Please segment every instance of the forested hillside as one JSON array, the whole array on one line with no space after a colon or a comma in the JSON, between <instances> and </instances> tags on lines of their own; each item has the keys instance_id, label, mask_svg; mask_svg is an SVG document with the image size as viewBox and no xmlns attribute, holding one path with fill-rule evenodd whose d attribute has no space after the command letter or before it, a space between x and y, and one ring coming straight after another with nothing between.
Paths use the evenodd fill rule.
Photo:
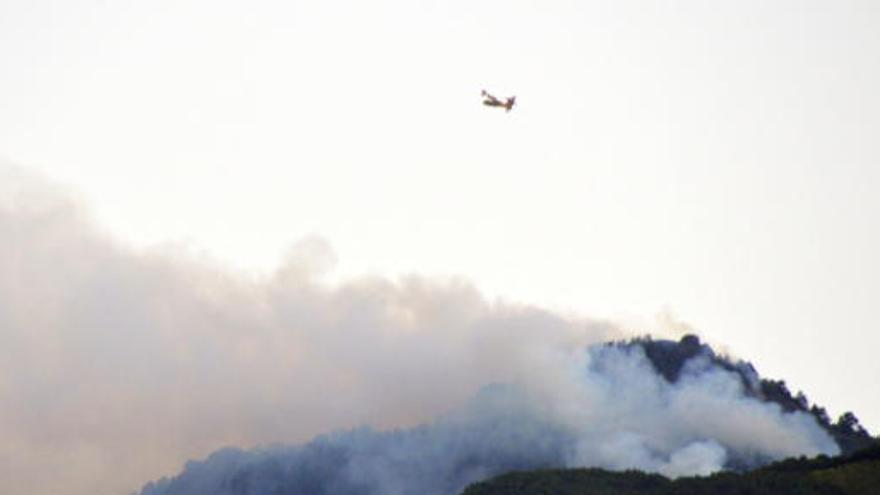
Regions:
<instances>
[{"instance_id":1,"label":"forested hillside","mask_svg":"<svg viewBox=\"0 0 880 495\"><path fill-rule=\"evenodd\" d=\"M672 480L656 474L648 474L638 471L613 472L600 469L541 470L511 473L468 487L461 495L845 495L878 495L880 488L880 442L875 441L874 445L850 455L826 457L790 459L747 473L722 472L705 477L685 477Z\"/></svg>"}]
</instances>

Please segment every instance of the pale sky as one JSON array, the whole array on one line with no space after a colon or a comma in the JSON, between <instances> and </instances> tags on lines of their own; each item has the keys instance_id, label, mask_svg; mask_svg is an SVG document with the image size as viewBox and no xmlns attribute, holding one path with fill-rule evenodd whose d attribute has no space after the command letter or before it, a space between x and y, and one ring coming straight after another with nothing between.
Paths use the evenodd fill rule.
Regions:
<instances>
[{"instance_id":1,"label":"pale sky","mask_svg":"<svg viewBox=\"0 0 880 495\"><path fill-rule=\"evenodd\" d=\"M112 236L139 248L180 242L240 272L271 273L294 242L310 235L326 238L339 256L335 276L420 274L465 277L488 295L575 314L641 323L669 311L709 341L753 362L764 376L782 378L836 415L851 409L875 435L880 429L878 297L880 293L880 90L880 2L803 0L411 1L47 0L0 0L0 157L65 185L87 205L96 224ZM480 105L482 88L502 96L517 95L518 106L509 114Z\"/></svg>"}]
</instances>

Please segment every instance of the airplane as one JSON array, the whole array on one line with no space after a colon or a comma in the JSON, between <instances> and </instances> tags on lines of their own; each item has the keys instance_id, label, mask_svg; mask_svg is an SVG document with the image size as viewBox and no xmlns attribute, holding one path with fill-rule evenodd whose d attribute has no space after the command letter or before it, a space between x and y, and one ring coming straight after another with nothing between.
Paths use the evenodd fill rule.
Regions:
<instances>
[{"instance_id":1,"label":"airplane","mask_svg":"<svg viewBox=\"0 0 880 495\"><path fill-rule=\"evenodd\" d=\"M487 106L496 107L500 107L505 108L506 113L510 111L514 105L516 100L516 96L507 97L505 101L503 101L490 94L486 90L482 90L481 94L484 99L482 103Z\"/></svg>"}]
</instances>

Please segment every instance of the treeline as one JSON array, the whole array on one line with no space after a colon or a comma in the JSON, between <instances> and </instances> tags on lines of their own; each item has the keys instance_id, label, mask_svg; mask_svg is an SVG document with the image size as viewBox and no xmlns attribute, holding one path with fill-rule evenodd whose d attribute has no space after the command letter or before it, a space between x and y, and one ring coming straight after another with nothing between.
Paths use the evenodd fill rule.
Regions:
<instances>
[{"instance_id":1,"label":"treeline","mask_svg":"<svg viewBox=\"0 0 880 495\"><path fill-rule=\"evenodd\" d=\"M649 474L638 471L612 472L600 469L557 469L510 473L490 480L471 485L461 495L877 495L880 491L880 441L870 447L847 456L790 459L747 473L723 472L704 477L688 477L671 480L657 474Z\"/></svg>"},{"instance_id":2,"label":"treeline","mask_svg":"<svg viewBox=\"0 0 880 495\"><path fill-rule=\"evenodd\" d=\"M593 469L573 469L511 473L489 481L471 485L461 495L851 495L846 490L831 483L790 472L769 472L758 475L740 475L732 473L723 473L701 478L682 478L670 480L659 475L648 475L644 473L631 471L617 473Z\"/></svg>"},{"instance_id":3,"label":"treeline","mask_svg":"<svg viewBox=\"0 0 880 495\"><path fill-rule=\"evenodd\" d=\"M801 457L795 458L791 458L776 462L761 469L762 471L797 472L814 472L832 469L854 464L865 463L880 462L880 436L868 447L848 455L832 456L821 455L811 458Z\"/></svg>"}]
</instances>

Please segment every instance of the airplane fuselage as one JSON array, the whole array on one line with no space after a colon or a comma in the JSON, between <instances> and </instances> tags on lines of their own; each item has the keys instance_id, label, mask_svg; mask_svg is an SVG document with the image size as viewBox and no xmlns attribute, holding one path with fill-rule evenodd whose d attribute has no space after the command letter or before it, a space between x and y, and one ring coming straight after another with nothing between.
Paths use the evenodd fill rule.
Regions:
<instances>
[{"instance_id":1,"label":"airplane fuselage","mask_svg":"<svg viewBox=\"0 0 880 495\"><path fill-rule=\"evenodd\" d=\"M512 108L515 103L516 96L506 98L506 100L502 101L495 97L489 94L484 91L483 94L484 98L483 103L485 106L496 107L500 107L505 108L505 110L509 112Z\"/></svg>"}]
</instances>

